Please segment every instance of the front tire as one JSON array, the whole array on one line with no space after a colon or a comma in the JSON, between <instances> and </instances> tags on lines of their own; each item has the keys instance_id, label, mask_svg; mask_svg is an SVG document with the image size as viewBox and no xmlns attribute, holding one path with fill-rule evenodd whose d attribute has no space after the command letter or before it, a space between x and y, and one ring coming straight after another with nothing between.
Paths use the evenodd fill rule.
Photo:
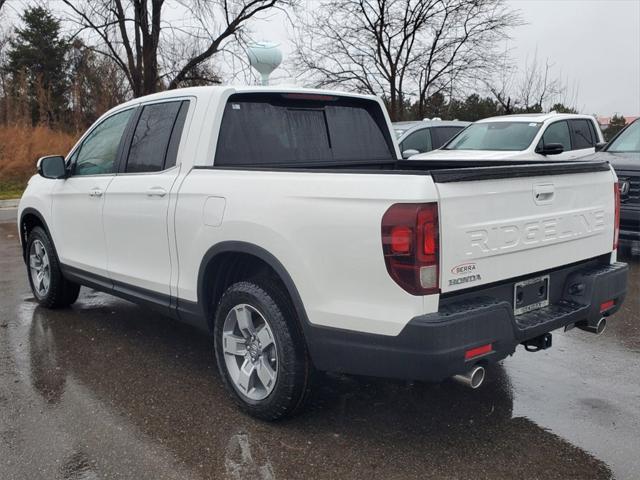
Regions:
<instances>
[{"instance_id":1,"label":"front tire","mask_svg":"<svg viewBox=\"0 0 640 480\"><path fill-rule=\"evenodd\" d=\"M294 414L303 406L309 389L311 366L304 341L293 309L287 295L272 280L239 282L229 287L221 298L215 315L214 332L215 351L218 367L226 389L239 407L247 413L260 419L273 421Z\"/></svg>"},{"instance_id":2,"label":"front tire","mask_svg":"<svg viewBox=\"0 0 640 480\"><path fill-rule=\"evenodd\" d=\"M63 276L55 249L46 232L40 227L34 227L29 233L26 247L27 259L27 269L29 281L34 296L40 305L47 308L61 308L69 306L77 300L79 294L80 286L67 280Z\"/></svg>"}]
</instances>

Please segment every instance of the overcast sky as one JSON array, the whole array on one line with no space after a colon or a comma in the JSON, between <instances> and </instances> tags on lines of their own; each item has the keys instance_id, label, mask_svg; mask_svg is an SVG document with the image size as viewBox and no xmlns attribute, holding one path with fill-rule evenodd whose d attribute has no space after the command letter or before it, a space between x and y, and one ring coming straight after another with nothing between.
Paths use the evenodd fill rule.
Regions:
<instances>
[{"instance_id":1,"label":"overcast sky","mask_svg":"<svg viewBox=\"0 0 640 480\"><path fill-rule=\"evenodd\" d=\"M513 30L511 44L514 48L514 56L523 63L528 55L533 55L537 45L539 58L549 57L570 85L577 85L577 105L583 113L640 115L640 0L510 0L511 5L520 10L523 18L528 24Z\"/></svg>"},{"instance_id":2,"label":"overcast sky","mask_svg":"<svg viewBox=\"0 0 640 480\"><path fill-rule=\"evenodd\" d=\"M510 31L512 38L508 44L515 63L521 67L537 53L539 62L549 58L553 65L554 75L562 78L569 87L570 95L581 112L608 115L616 113L627 115L640 115L640 0L506 0L512 8L519 10L525 24ZM291 27L285 19L284 13L273 14L253 24L253 39L275 41L281 44L285 56L291 49L290 41ZM278 69L272 76L275 84L294 81L283 69ZM16 15L25 1L7 2L9 18ZM303 10L311 10L318 0L301 0ZM168 6L166 12L168 16L175 15ZM56 5L57 0L49 0L50 4Z\"/></svg>"},{"instance_id":3,"label":"overcast sky","mask_svg":"<svg viewBox=\"0 0 640 480\"><path fill-rule=\"evenodd\" d=\"M509 45L516 65L522 66L536 54L541 62L549 57L555 74L566 82L571 97L575 96L577 106L582 113L640 115L640 0L507 0L512 7L519 10L526 24L512 30ZM280 42L285 53L291 49L288 40L289 29L282 14L256 23L254 30L254 39ZM273 76L276 81L286 81L286 75L276 71ZM307 6L313 4L314 0L307 0Z\"/></svg>"}]
</instances>

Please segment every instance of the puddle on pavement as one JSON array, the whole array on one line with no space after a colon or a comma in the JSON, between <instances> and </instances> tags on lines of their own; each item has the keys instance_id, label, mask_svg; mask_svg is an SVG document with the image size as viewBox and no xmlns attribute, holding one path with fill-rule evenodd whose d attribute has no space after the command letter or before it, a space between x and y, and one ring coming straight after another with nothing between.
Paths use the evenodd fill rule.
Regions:
<instances>
[{"instance_id":1,"label":"puddle on pavement","mask_svg":"<svg viewBox=\"0 0 640 480\"><path fill-rule=\"evenodd\" d=\"M135 474L137 478L425 478L611 478L612 472L622 478L637 465L633 445L620 445L606 436L607 426L589 424L588 420L608 422L616 407L601 389L575 396L573 405L599 413L581 424L562 421L565 396L574 394L582 381L563 374L575 364L557 364L562 357L578 363L585 356L611 354L616 362L629 362L637 380L639 356L638 307L627 299L627 307L597 342L581 337L562 336L557 344L556 357L518 352L516 357L489 369L486 385L474 392L451 382L434 385L335 375L319 375L309 408L302 416L276 424L259 422L238 412L224 391L216 370L209 339L188 327L159 318L150 311L85 288L73 309L51 311L38 308L23 288L22 293L1 301L14 313L0 333L0 353L14 363L19 383L8 393L0 389L0 407L21 413L0 439L0 453L18 443L34 464L13 467L69 479L100 478ZM631 293L640 296L640 263L633 264ZM620 449L620 456L611 456L594 442ZM581 345L601 345L587 355ZM640 415L627 420L633 425Z\"/></svg>"}]
</instances>

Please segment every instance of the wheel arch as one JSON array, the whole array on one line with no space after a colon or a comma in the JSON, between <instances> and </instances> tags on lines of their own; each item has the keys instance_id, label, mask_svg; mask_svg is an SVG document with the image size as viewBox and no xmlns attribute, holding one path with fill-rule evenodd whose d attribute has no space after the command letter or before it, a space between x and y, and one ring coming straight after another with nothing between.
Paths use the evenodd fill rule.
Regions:
<instances>
[{"instance_id":1,"label":"wheel arch","mask_svg":"<svg viewBox=\"0 0 640 480\"><path fill-rule=\"evenodd\" d=\"M55 245L47 223L42 214L36 209L31 207L27 207L20 213L19 232L23 256L23 260L26 261L26 252L27 238L28 234L34 227L39 226L44 229L55 249Z\"/></svg>"},{"instance_id":2,"label":"wheel arch","mask_svg":"<svg viewBox=\"0 0 640 480\"><path fill-rule=\"evenodd\" d=\"M223 292L221 287L229 284L231 282L218 282L220 276L225 274L228 270L233 268L233 264L220 264L225 259L233 258L235 260L242 258L248 261L254 260L255 273L259 273L261 266L266 266L282 284L291 301L304 334L307 329L308 319L305 308L297 288L290 275L282 263L272 254L263 248L249 242L235 241L224 241L213 246L207 251L202 260L199 268L197 286L197 293L198 303L207 321L208 326L211 331L213 316L213 310ZM225 271L216 271L216 266L221 266Z\"/></svg>"}]
</instances>

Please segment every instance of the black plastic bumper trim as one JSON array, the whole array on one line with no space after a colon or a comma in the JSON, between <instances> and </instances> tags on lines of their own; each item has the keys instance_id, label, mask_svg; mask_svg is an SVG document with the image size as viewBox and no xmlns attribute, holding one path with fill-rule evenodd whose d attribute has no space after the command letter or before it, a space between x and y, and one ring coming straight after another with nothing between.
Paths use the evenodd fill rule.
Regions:
<instances>
[{"instance_id":1,"label":"black plastic bumper trim","mask_svg":"<svg viewBox=\"0 0 640 480\"><path fill-rule=\"evenodd\" d=\"M622 263L610 265L590 265L580 268L572 268L557 277L565 280L561 283L551 281L555 294L550 297L559 299L549 307L536 311L537 321L523 322L514 316L512 303L480 294L458 301L450 301L437 312L413 318L397 336L387 336L312 326L308 342L311 355L317 369L354 374L427 381L438 381L466 371L475 363L490 363L500 360L513 353L518 344L561 327L570 326L578 322L596 322L601 316L599 309L601 302L615 299L615 306L605 314L611 315L620 308L626 293L628 266ZM492 352L478 359L465 360L464 354L467 350L492 343ZM583 288L571 288L580 283Z\"/></svg>"}]
</instances>

